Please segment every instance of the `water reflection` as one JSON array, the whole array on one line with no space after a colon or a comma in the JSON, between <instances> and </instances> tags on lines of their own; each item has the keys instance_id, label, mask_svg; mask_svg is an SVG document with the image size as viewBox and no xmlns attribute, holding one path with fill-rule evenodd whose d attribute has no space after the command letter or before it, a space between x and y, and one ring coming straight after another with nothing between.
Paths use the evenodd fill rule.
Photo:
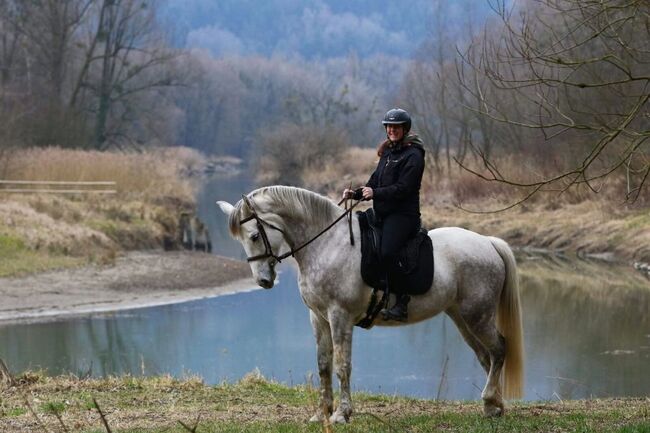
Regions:
<instances>
[{"instance_id":1,"label":"water reflection","mask_svg":"<svg viewBox=\"0 0 650 433\"><path fill-rule=\"evenodd\" d=\"M268 377L288 383L303 383L308 373L315 371L315 346L309 323L307 310L300 300L293 269L283 264L279 286L269 291L259 291L188 303L51 323L0 327L0 355L14 371L44 367L54 374L64 372L83 374L88 371L97 376L127 373L138 375L168 373L181 377L188 374L199 374L209 383L236 380L257 367ZM544 263L537 261L521 261L522 299L525 316L526 357L527 361L525 398L529 399L580 398L595 396L640 396L650 394L650 376L647 369L650 359L650 292L647 281L626 269L610 268L577 262ZM432 398L478 399L485 380L482 370L450 320L441 316L415 326L396 329L359 330L355 333L353 354L353 389Z\"/></svg>"},{"instance_id":2,"label":"water reflection","mask_svg":"<svg viewBox=\"0 0 650 433\"><path fill-rule=\"evenodd\" d=\"M526 313L527 355L529 370L526 377L545 377L546 381L531 391L546 396L555 392L563 398L597 396L650 395L650 377L648 369L650 358L650 286L645 278L626 268L601 266L602 264L579 261L563 261L552 263L522 263L523 308ZM536 359L545 360L539 364Z\"/></svg>"},{"instance_id":3,"label":"water reflection","mask_svg":"<svg viewBox=\"0 0 650 433\"><path fill-rule=\"evenodd\" d=\"M206 180L199 191L197 197L197 214L202 221L206 224L210 233L213 247L213 253L239 259L246 259L240 244L229 236L228 229L227 218L219 209L215 202L219 200L224 200L233 204L241 199L241 195L249 192L254 189L252 180L245 173L234 176L215 176Z\"/></svg>"}]
</instances>

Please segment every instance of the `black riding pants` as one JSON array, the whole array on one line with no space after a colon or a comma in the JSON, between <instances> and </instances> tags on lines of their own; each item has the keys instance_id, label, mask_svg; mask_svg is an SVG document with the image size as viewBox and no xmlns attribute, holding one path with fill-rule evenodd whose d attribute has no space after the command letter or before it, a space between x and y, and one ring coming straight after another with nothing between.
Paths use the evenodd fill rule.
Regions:
<instances>
[{"instance_id":1,"label":"black riding pants","mask_svg":"<svg viewBox=\"0 0 650 433\"><path fill-rule=\"evenodd\" d=\"M398 259L398 253L406 244L409 239L415 236L420 226L420 218L416 215L390 214L382 218L382 237L380 255L381 262L387 272L391 272L396 268Z\"/></svg>"}]
</instances>

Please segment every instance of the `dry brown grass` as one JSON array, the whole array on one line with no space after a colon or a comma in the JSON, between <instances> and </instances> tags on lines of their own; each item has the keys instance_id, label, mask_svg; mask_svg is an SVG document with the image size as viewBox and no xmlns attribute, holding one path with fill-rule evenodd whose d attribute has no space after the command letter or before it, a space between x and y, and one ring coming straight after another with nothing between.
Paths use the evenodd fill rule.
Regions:
<instances>
[{"instance_id":1,"label":"dry brown grass","mask_svg":"<svg viewBox=\"0 0 650 433\"><path fill-rule=\"evenodd\" d=\"M449 205L480 211L500 209L516 202L526 196L528 189L517 187L500 182L489 182L462 168L454 163L449 167L441 163L437 169L432 161L428 160L422 182L422 205L440 206ZM301 177L303 187L337 198L343 189L351 184L354 188L365 184L376 166L378 159L375 148L364 148L352 147L344 150L334 163L322 163L303 167ZM602 205L614 204L619 205L624 203L626 191L624 172L614 174L603 181L590 184L597 192L584 184L576 185L565 191L561 191L561 184L546 188L525 202L525 206L530 207L540 206L550 210L586 202ZM522 164L519 156L509 156L496 161L499 172L512 181L524 183L538 181L556 174L559 167L553 162L539 163L533 160ZM471 168L488 177L488 171L483 168L482 160L470 158L464 162ZM640 209L650 204L650 191L648 191L635 203L626 205L631 209Z\"/></svg>"},{"instance_id":2,"label":"dry brown grass","mask_svg":"<svg viewBox=\"0 0 650 433\"><path fill-rule=\"evenodd\" d=\"M500 237L515 246L529 246L580 254L612 253L619 259L650 262L650 220L647 209L650 198L649 192L633 204L625 204L625 179L620 172L600 184L594 183L599 192L595 193L584 184L564 192L552 191L541 192L514 209L495 213L472 213L501 209L520 200L526 191L496 182L487 182L454 164L448 169L444 165L437 171L429 161L423 179L421 192L423 224L429 228L445 226L460 226L483 233ZM338 198L342 190L351 183L354 187L364 184L376 166L377 158L374 149L350 148L336 165L305 170L305 187L325 193L333 198ZM518 181L531 181L548 175L557 168L550 163L545 166L523 165L518 162L519 158L511 157L497 161L499 170ZM470 166L480 166L480 161L467 161Z\"/></svg>"},{"instance_id":3,"label":"dry brown grass","mask_svg":"<svg viewBox=\"0 0 650 433\"><path fill-rule=\"evenodd\" d=\"M3 163L3 179L8 180L75 181L116 181L117 191L122 194L137 195L141 200L167 196L182 197L191 200L193 189L192 184L178 175L201 164L202 158L197 152L188 148L167 148L155 149L142 152L107 152L74 150L52 147L19 150L8 155Z\"/></svg>"},{"instance_id":4,"label":"dry brown grass","mask_svg":"<svg viewBox=\"0 0 650 433\"><path fill-rule=\"evenodd\" d=\"M143 152L105 152L72 150L56 148L18 150L7 155L0 165L5 180L85 181L115 181L117 193L112 195L12 194L0 192L0 237L19 239L24 247L43 255L83 257L89 261L110 262L120 250L154 248L175 241L179 214L194 207L195 184L185 173L196 172L204 162L200 153L187 148L155 149ZM25 269L19 263L8 268Z\"/></svg>"},{"instance_id":5,"label":"dry brown grass","mask_svg":"<svg viewBox=\"0 0 650 433\"><path fill-rule=\"evenodd\" d=\"M7 235L11 234L21 239L28 248L35 250L43 250L51 252L59 252L65 255L79 256L88 254L97 249L112 249L116 247L113 243L105 234L83 225L69 222L62 218L53 217L39 207L32 207L29 203L20 201L7 201L0 203L0 218L3 222L0 226L0 233ZM51 206L54 213L67 212L66 200L53 198L54 202L59 204Z\"/></svg>"},{"instance_id":6,"label":"dry brown grass","mask_svg":"<svg viewBox=\"0 0 650 433\"><path fill-rule=\"evenodd\" d=\"M422 210L422 219L425 227L432 228L447 226L458 226L485 234L502 238L514 246L540 248L580 255L592 255L608 253L620 260L650 262L650 217L646 209L625 209L610 203L584 201L580 203L547 206L543 203L529 203L501 213L475 214L469 213L451 205L432 206L424 206Z\"/></svg>"},{"instance_id":7,"label":"dry brown grass","mask_svg":"<svg viewBox=\"0 0 650 433\"><path fill-rule=\"evenodd\" d=\"M355 188L365 184L376 165L378 158L374 149L352 147L345 150L340 157L333 163L323 165L307 167L304 168L302 177L305 188L323 193L334 197L338 197L346 186L352 185Z\"/></svg>"},{"instance_id":8,"label":"dry brown grass","mask_svg":"<svg viewBox=\"0 0 650 433\"><path fill-rule=\"evenodd\" d=\"M426 203L449 203L472 209L483 210L503 208L524 198L532 189L495 181L487 181L455 164L448 168L444 164L440 170L435 170L430 163L424 176L422 189ZM590 186L583 184L574 185L565 190L567 183L558 183L544 187L535 195L526 201L527 205L559 206L569 204L577 204L585 202L622 203L626 201L626 191L624 172L618 172L603 180L591 182ZM511 156L498 159L495 163L500 173L511 182L525 184L539 181L556 175L560 169L550 162L532 161L521 162L521 157ZM463 163L487 178L491 178L491 174L484 167L482 161L469 159ZM633 206L641 207L650 202L650 192L646 191Z\"/></svg>"}]
</instances>

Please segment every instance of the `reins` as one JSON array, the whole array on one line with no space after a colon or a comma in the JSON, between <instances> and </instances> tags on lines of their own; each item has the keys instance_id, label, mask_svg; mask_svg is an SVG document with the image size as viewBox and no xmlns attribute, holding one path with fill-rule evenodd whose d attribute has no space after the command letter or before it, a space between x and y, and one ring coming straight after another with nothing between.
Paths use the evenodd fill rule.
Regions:
<instances>
[{"instance_id":1,"label":"reins","mask_svg":"<svg viewBox=\"0 0 650 433\"><path fill-rule=\"evenodd\" d=\"M262 238L265 248L265 253L246 258L248 262L265 259L271 257L279 262L288 257L293 257L298 252L310 244L330 229L348 215L349 221L350 239L353 246L354 244L354 238L352 232L352 210L363 200L356 200L348 209L348 205L347 197L341 200L338 205L345 201L345 205L346 209L344 213L337 218L315 236L295 249L292 246L291 250L281 255L277 255L273 253L264 225L281 233L286 236L286 233L278 227L262 219L257 213L253 205L252 199L242 194L242 198L252 212L250 216L240 220L240 225L252 220L256 221L259 233Z\"/></svg>"},{"instance_id":2,"label":"reins","mask_svg":"<svg viewBox=\"0 0 650 433\"><path fill-rule=\"evenodd\" d=\"M245 223L254 219L265 246L265 253L246 258L248 262L265 259L270 257L279 262L288 257L293 256L299 251L306 247L330 229L336 224L347 216L351 244L354 245L354 238L352 228L352 211L363 199L356 200L352 199L344 198L336 205L339 206L344 202L345 212L338 217L311 239L298 247L278 256L274 254L264 226L265 225L286 235L284 231L278 227L262 219L257 213L251 199L244 195L241 196L252 212L250 216L240 220L240 225ZM388 301L388 290L383 289L381 298L378 294L379 289L373 288L371 299L366 311L365 316L355 325L367 329L372 327L376 318L381 310L387 307ZM348 208L348 200L353 201Z\"/></svg>"}]
</instances>

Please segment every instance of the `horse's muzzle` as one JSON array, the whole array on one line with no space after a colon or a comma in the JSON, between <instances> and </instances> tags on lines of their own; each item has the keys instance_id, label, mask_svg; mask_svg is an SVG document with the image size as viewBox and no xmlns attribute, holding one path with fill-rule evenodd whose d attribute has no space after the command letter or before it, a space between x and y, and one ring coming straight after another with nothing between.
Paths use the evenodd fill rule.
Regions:
<instances>
[{"instance_id":1,"label":"horse's muzzle","mask_svg":"<svg viewBox=\"0 0 650 433\"><path fill-rule=\"evenodd\" d=\"M263 278L262 278L258 280L258 282L259 286L265 289L271 289L274 285L274 281L269 279Z\"/></svg>"}]
</instances>

